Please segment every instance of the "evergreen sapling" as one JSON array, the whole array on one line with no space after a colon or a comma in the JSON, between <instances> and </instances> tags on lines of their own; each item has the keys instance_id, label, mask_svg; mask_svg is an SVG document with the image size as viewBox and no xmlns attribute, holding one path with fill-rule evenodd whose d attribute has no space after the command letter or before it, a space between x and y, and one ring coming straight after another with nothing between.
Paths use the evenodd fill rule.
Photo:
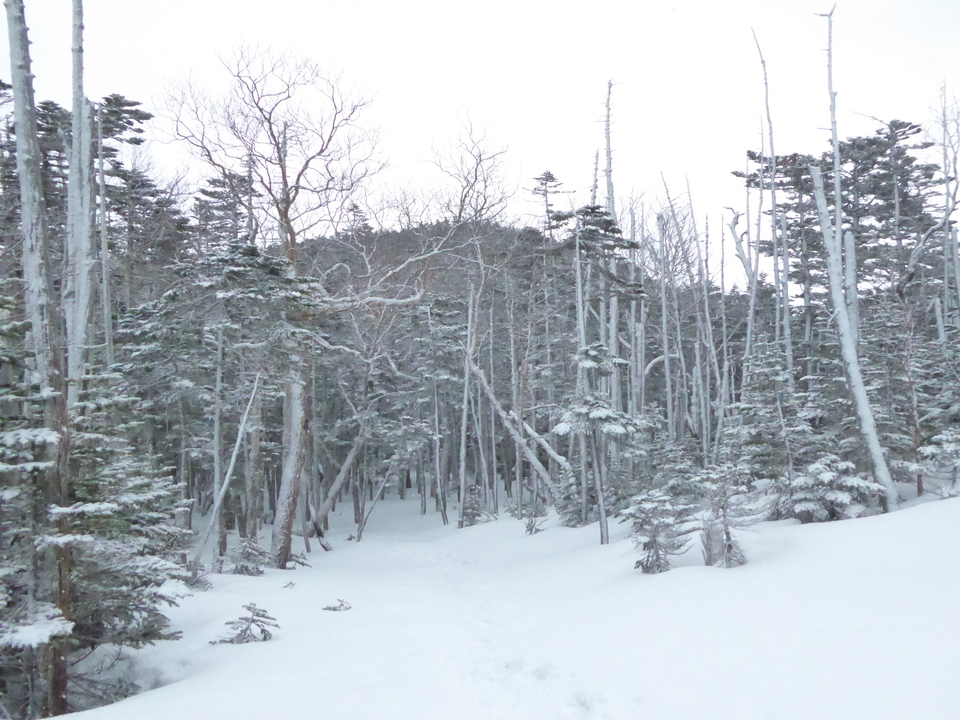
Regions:
<instances>
[{"instance_id":1,"label":"evergreen sapling","mask_svg":"<svg viewBox=\"0 0 960 720\"><path fill-rule=\"evenodd\" d=\"M211 644L244 644L252 642L260 642L270 640L273 635L269 628L280 628L275 618L271 616L263 609L257 607L254 602L243 606L249 614L225 623L232 633L216 641L211 641Z\"/></svg>"},{"instance_id":2,"label":"evergreen sapling","mask_svg":"<svg viewBox=\"0 0 960 720\"><path fill-rule=\"evenodd\" d=\"M664 572L670 569L669 556L683 554L690 541L689 536L698 529L691 522L695 507L680 500L659 489L653 489L635 496L634 503L624 514L626 519L632 522L635 545L643 551L643 557L635 563L635 568L647 574Z\"/></svg>"}]
</instances>

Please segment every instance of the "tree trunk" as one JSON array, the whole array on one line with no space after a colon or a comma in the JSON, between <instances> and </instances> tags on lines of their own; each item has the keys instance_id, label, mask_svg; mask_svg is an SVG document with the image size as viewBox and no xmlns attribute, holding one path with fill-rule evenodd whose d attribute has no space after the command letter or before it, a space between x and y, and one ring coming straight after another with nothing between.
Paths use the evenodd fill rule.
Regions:
<instances>
[{"instance_id":1,"label":"tree trunk","mask_svg":"<svg viewBox=\"0 0 960 720\"><path fill-rule=\"evenodd\" d=\"M810 165L827 259L827 271L830 291L847 378L856 405L861 431L867 443L876 478L884 489L887 511L893 511L899 508L898 492L889 471L862 375L844 293L838 232L832 227L825 197L822 178L819 168Z\"/></svg>"},{"instance_id":2,"label":"tree trunk","mask_svg":"<svg viewBox=\"0 0 960 720\"><path fill-rule=\"evenodd\" d=\"M41 175L41 161L27 31L22 0L4 0L7 18L14 104L14 122L16 131L17 165L21 200L22 264L27 318L30 322L35 368L39 376L40 394L47 399L44 406L44 423L55 435L57 441L49 443L43 459L52 463L40 482L45 484L38 493L39 515L46 518L45 505L59 505L67 500L69 441L69 428L62 360L58 351L61 346L50 263L46 211ZM67 691L69 642L64 638L52 638L47 650L46 684L37 676L35 687L46 689L46 713L52 716L67 713ZM70 548L55 543L52 550L54 566L54 602L65 618L70 621L72 560ZM68 532L66 520L57 523L60 533ZM39 560L34 553L34 565Z\"/></svg>"},{"instance_id":3,"label":"tree trunk","mask_svg":"<svg viewBox=\"0 0 960 720\"><path fill-rule=\"evenodd\" d=\"M78 401L85 366L86 344L91 307L94 258L92 243L92 120L90 104L83 94L83 21L82 0L73 0L73 104L68 186L68 200L63 293L63 308L65 319L67 350L67 403L70 408Z\"/></svg>"},{"instance_id":4,"label":"tree trunk","mask_svg":"<svg viewBox=\"0 0 960 720\"><path fill-rule=\"evenodd\" d=\"M661 317L661 330L664 364L665 386L665 404L668 441L673 441L676 437L676 428L674 420L672 377L669 350L669 332L668 328L666 279L667 271L667 239L666 220L661 215L658 219L660 241L660 283Z\"/></svg>"},{"instance_id":5,"label":"tree trunk","mask_svg":"<svg viewBox=\"0 0 960 720\"><path fill-rule=\"evenodd\" d=\"M101 299L102 321L104 333L105 355L105 365L107 369L115 363L114 352L112 320L112 311L108 235L108 221L106 209L106 197L105 166L103 150L101 114L98 109L97 118L98 148L99 211L100 236L101 286Z\"/></svg>"},{"instance_id":6,"label":"tree trunk","mask_svg":"<svg viewBox=\"0 0 960 720\"><path fill-rule=\"evenodd\" d=\"M226 471L221 481L215 484L217 488L211 513L211 520L223 517L222 508L239 455L251 410L259 393L259 386L260 376L257 375L251 395L239 425L236 439ZM198 567L205 545L214 528L221 529L211 522L197 546L193 562L194 573ZM223 551L218 551L222 560Z\"/></svg>"},{"instance_id":7,"label":"tree trunk","mask_svg":"<svg viewBox=\"0 0 960 720\"><path fill-rule=\"evenodd\" d=\"M594 470L595 489L597 496L600 538L600 545L609 544L609 532L604 490L605 485L606 465L605 456L595 430L590 432L595 457Z\"/></svg>"},{"instance_id":8,"label":"tree trunk","mask_svg":"<svg viewBox=\"0 0 960 720\"><path fill-rule=\"evenodd\" d=\"M530 465L539 476L550 493L554 498L558 497L558 488L546 469L539 460L536 453L523 440L520 429L522 421L513 413L508 413L498 401L481 368L474 364L472 368L474 374L497 413L501 417L501 422L513 439L517 447L524 455Z\"/></svg>"},{"instance_id":9,"label":"tree trunk","mask_svg":"<svg viewBox=\"0 0 960 720\"><path fill-rule=\"evenodd\" d=\"M351 471L357 456L362 448L366 438L365 428L361 425L360 429L351 446L331 486L323 503L317 508L311 508L312 522L318 527L323 525L334 506L336 499Z\"/></svg>"},{"instance_id":10,"label":"tree trunk","mask_svg":"<svg viewBox=\"0 0 960 720\"><path fill-rule=\"evenodd\" d=\"M467 430L469 411L470 383L470 371L474 347L474 292L472 286L468 301L467 336L464 350L462 407L461 418L459 458L458 478L459 482L459 511L458 528L462 529L465 523L466 487Z\"/></svg>"},{"instance_id":11,"label":"tree trunk","mask_svg":"<svg viewBox=\"0 0 960 720\"><path fill-rule=\"evenodd\" d=\"M223 367L224 359L223 332L222 327L217 329L216 369L214 393L214 408L212 444L213 462L214 498L219 497L223 478L222 469L223 451L222 447L223 437ZM225 517L221 506L218 502L210 519L211 527L217 527L217 547L216 558L213 564L217 572L221 571L223 558L226 554L226 546L227 542Z\"/></svg>"},{"instance_id":12,"label":"tree trunk","mask_svg":"<svg viewBox=\"0 0 960 720\"><path fill-rule=\"evenodd\" d=\"M285 384L284 407L284 434L288 439L285 449L272 534L271 550L278 568L285 569L291 553L292 533L300 487L300 476L303 471L305 452L306 395L302 376L298 369L292 369Z\"/></svg>"},{"instance_id":13,"label":"tree trunk","mask_svg":"<svg viewBox=\"0 0 960 720\"><path fill-rule=\"evenodd\" d=\"M245 533L247 538L257 539L263 520L263 460L261 452L261 446L263 430L261 395L257 394L254 403L247 441L245 464L245 480L244 487L247 508Z\"/></svg>"}]
</instances>

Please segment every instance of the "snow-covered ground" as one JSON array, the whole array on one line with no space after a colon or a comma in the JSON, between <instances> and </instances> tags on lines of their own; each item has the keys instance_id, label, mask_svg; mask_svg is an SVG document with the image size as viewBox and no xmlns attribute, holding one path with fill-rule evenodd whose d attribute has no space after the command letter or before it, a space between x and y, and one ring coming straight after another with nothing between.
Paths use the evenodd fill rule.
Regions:
<instances>
[{"instance_id":1,"label":"snow-covered ground","mask_svg":"<svg viewBox=\"0 0 960 720\"><path fill-rule=\"evenodd\" d=\"M649 577L632 568L638 555L623 526L615 525L611 546L600 547L596 526L572 530L549 524L543 533L527 537L523 523L509 518L462 530L441 527L438 515L418 516L419 501L389 498L378 505L360 543L346 541L352 525L341 517L329 536L334 552L313 551L310 568L268 572L264 577L214 576L214 589L187 598L171 614L184 639L145 649L138 659L141 682L154 689L114 705L75 715L80 720L271 720L279 718L323 718L327 720L634 720L957 720L960 715L960 499L926 503L892 515L813 526L768 522L742 534L749 565L731 570L701 567L696 547L668 573ZM251 600L274 615L281 626L270 642L241 645L211 645ZM347 612L323 612L341 598L353 607Z\"/></svg>"}]
</instances>

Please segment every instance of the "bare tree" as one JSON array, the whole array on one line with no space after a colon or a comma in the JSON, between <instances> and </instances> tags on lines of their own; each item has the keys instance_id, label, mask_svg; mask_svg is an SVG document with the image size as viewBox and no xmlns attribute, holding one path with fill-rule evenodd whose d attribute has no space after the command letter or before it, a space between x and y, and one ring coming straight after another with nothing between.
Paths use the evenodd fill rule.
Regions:
<instances>
[{"instance_id":1,"label":"bare tree","mask_svg":"<svg viewBox=\"0 0 960 720\"><path fill-rule=\"evenodd\" d=\"M470 222L497 221L503 214L511 194L506 189L501 167L502 160L507 148L493 148L485 133L479 131L468 118L464 123L464 131L454 147L436 152L435 165L452 180L452 189L443 195L441 201L443 211L454 224Z\"/></svg>"},{"instance_id":2,"label":"bare tree","mask_svg":"<svg viewBox=\"0 0 960 720\"><path fill-rule=\"evenodd\" d=\"M289 261L289 273L294 277L302 271L299 254L302 244L336 226L336 220L364 179L380 168L374 157L376 136L359 125L366 102L345 94L338 79L327 77L315 63L270 51L243 49L226 66L232 78L231 89L221 98L210 99L196 88L186 86L169 98L177 137L187 143L229 186L246 176L257 192L248 194L237 187L234 194L257 218L255 227L276 229L276 239ZM271 548L279 567L284 567L289 559L293 525L308 446L309 395L305 389L309 353L335 349L318 334L300 332L297 328L314 315L411 304L422 298L419 270L428 259L443 252L449 236L429 242L419 252L385 266L377 257L377 249L349 240L341 241L344 250L353 254L357 270L334 291L327 290L322 269L311 285L315 295L310 311L291 313L284 320L283 344L288 361L284 386L284 451Z\"/></svg>"},{"instance_id":3,"label":"bare tree","mask_svg":"<svg viewBox=\"0 0 960 720\"><path fill-rule=\"evenodd\" d=\"M889 470L862 375L858 353L859 331L859 314L856 293L856 261L853 253L854 241L852 233L848 231L843 236L839 148L836 118L836 96L832 80L832 11L824 16L828 19L828 90L830 97L831 131L833 141L835 197L834 218L832 222L828 208L820 168L810 166L826 254L828 282L846 375L857 410L861 432L867 444L875 475L884 490L887 509L892 511L899 508L898 492Z\"/></svg>"},{"instance_id":4,"label":"bare tree","mask_svg":"<svg viewBox=\"0 0 960 720\"><path fill-rule=\"evenodd\" d=\"M27 317L30 322L35 364L40 386L40 396L44 398L44 425L49 432L43 437L46 445L45 469L37 475L42 479L35 492L39 505L37 516L45 516L46 505L59 505L66 496L69 441L69 429L60 335L50 259L46 208L41 177L41 160L26 22L22 0L5 0L9 36L17 151L17 169L21 197L22 261ZM40 603L51 600L64 620L69 621L71 598L71 552L67 543L52 543L53 561L57 568L44 579L54 578L52 591L48 594L41 584L40 556L36 549L31 551L32 564L29 612L37 612ZM68 641L63 637L53 636L46 643L45 671L37 677L37 686L46 689L46 712L52 716L67 713Z\"/></svg>"},{"instance_id":5,"label":"bare tree","mask_svg":"<svg viewBox=\"0 0 960 720\"><path fill-rule=\"evenodd\" d=\"M346 96L336 78L328 78L315 63L278 53L243 48L225 65L231 74L232 85L225 96L211 100L194 87L186 86L170 99L177 137L184 141L229 184L244 176L252 179L258 193L254 196L232 187L241 202L257 201L258 205L247 210L260 216L260 227L275 226L278 240L290 262L289 273L297 274L299 247L310 232L317 235L364 178L378 168L373 159L374 138L357 124L366 101ZM289 365L284 385L284 457L271 547L279 567L284 567L289 557L293 525L305 458L307 410L304 371L293 334L293 318L286 318ZM333 298L319 282L316 290L335 307L344 304L344 298Z\"/></svg>"},{"instance_id":6,"label":"bare tree","mask_svg":"<svg viewBox=\"0 0 960 720\"><path fill-rule=\"evenodd\" d=\"M819 168L811 165L810 170L814 184L814 192L818 207L822 234L827 256L827 272L830 291L846 374L857 410L861 431L867 443L877 481L883 486L888 510L897 510L899 505L898 493L887 464L884 450L880 442L874 414L870 405L859 361L853 323L849 313L843 283L839 229L833 227L826 202L822 178Z\"/></svg>"}]
</instances>

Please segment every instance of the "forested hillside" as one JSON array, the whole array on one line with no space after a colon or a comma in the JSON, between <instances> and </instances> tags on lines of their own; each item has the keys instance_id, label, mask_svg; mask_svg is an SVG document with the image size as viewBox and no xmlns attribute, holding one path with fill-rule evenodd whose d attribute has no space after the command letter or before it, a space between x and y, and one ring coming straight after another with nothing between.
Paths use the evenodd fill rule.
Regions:
<instances>
[{"instance_id":1,"label":"forested hillside","mask_svg":"<svg viewBox=\"0 0 960 720\"><path fill-rule=\"evenodd\" d=\"M720 210L691 207L688 188L659 187L660 201L623 200L614 186L611 85L591 197L572 209L562 181L546 170L524 181L543 209L536 221L513 222L496 151L473 135L438 163L450 181L443 193L379 194L374 136L364 123L365 102L350 97L314 63L272 51L240 51L231 67L232 87L223 98L189 86L171 102L178 142L192 150L202 182L195 189L162 181L138 147L155 110L116 94L92 102L83 95L81 2L74 1L74 107L34 99L22 0L6 0L14 78L0 86L0 602L0 717L33 719L101 704L136 691L130 682L100 673L122 649L175 638L165 614L187 588L203 586L205 574L288 568L316 557L334 508L352 507L357 542L386 494L419 501L419 513L461 528L513 515L536 535L551 511L568 527L596 526L597 543L608 544L611 524L624 520L636 540L636 571L660 574L698 538L707 564L730 568L749 561L738 540L741 528L762 520L832 521L886 513L923 494L956 495L960 462L960 253L955 222L960 115L944 96L938 126L884 118L870 136L842 138L834 123L832 144L776 155L771 127L762 148L745 148L744 206Z\"/></svg>"}]
</instances>

